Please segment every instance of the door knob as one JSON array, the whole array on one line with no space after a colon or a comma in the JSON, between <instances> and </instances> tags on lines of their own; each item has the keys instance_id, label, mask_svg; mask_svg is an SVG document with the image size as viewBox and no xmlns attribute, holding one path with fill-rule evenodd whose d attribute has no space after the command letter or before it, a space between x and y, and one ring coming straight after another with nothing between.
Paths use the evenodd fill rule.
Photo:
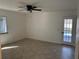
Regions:
<instances>
[{"instance_id":1,"label":"door knob","mask_svg":"<svg viewBox=\"0 0 79 59\"><path fill-rule=\"evenodd\" d=\"M63 31L62 34L64 33Z\"/></svg>"}]
</instances>

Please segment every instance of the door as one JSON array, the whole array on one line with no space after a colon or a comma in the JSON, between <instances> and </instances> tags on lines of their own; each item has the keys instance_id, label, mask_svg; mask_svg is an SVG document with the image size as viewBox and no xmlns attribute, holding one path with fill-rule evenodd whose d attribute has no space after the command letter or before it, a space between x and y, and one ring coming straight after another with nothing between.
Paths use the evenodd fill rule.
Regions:
<instances>
[{"instance_id":1,"label":"door","mask_svg":"<svg viewBox=\"0 0 79 59\"><path fill-rule=\"evenodd\" d=\"M76 18L74 17L66 17L68 18L64 18L64 27L63 36L63 40L64 44L72 45L76 43L75 42L76 38L75 39L76 35Z\"/></svg>"},{"instance_id":2,"label":"door","mask_svg":"<svg viewBox=\"0 0 79 59\"><path fill-rule=\"evenodd\" d=\"M2 54L1 45L1 41L0 43L0 59L2 59Z\"/></svg>"}]
</instances>

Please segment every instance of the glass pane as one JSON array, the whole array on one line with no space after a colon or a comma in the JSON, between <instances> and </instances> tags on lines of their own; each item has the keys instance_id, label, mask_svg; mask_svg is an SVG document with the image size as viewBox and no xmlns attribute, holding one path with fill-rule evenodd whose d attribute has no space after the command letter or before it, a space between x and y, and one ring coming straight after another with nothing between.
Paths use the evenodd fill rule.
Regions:
<instances>
[{"instance_id":1,"label":"glass pane","mask_svg":"<svg viewBox=\"0 0 79 59\"><path fill-rule=\"evenodd\" d=\"M6 17L0 17L0 33L6 33L7 31L7 26L6 21Z\"/></svg>"},{"instance_id":2,"label":"glass pane","mask_svg":"<svg viewBox=\"0 0 79 59\"><path fill-rule=\"evenodd\" d=\"M64 42L71 42L72 40L72 19L64 19Z\"/></svg>"}]
</instances>

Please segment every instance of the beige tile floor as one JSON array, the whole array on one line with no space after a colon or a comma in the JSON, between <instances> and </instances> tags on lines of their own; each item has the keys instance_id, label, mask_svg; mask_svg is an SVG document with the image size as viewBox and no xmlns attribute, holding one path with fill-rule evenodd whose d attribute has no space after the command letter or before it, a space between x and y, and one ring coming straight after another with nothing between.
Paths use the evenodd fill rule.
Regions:
<instances>
[{"instance_id":1,"label":"beige tile floor","mask_svg":"<svg viewBox=\"0 0 79 59\"><path fill-rule=\"evenodd\" d=\"M25 40L18 41L14 43L8 44L2 47L2 53L3 59L74 59L74 47L62 45L58 44L52 43L41 41L29 39L23 39Z\"/></svg>"}]
</instances>

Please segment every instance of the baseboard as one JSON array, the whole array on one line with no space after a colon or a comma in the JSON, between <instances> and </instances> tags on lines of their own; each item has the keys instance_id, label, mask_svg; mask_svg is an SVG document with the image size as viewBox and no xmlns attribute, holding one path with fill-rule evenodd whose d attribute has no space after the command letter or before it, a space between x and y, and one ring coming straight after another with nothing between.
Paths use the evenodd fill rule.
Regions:
<instances>
[{"instance_id":1,"label":"baseboard","mask_svg":"<svg viewBox=\"0 0 79 59\"><path fill-rule=\"evenodd\" d=\"M75 44L64 44L63 42L59 42L51 41L43 40L32 38L25 38L27 39L31 39L41 41L51 43L64 45L73 46L75 47Z\"/></svg>"}]
</instances>

